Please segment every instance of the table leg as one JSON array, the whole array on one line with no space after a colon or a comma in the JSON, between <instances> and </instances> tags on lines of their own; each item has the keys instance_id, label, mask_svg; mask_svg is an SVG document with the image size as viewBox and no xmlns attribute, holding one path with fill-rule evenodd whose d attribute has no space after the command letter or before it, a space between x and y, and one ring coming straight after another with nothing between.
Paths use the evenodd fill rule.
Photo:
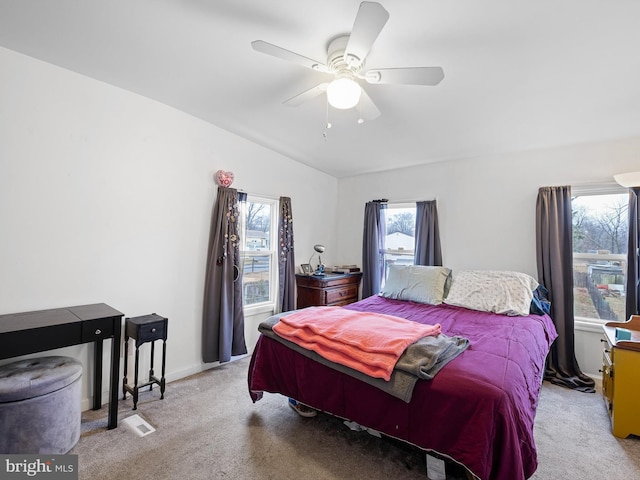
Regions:
<instances>
[{"instance_id":1,"label":"table leg","mask_svg":"<svg viewBox=\"0 0 640 480\"><path fill-rule=\"evenodd\" d=\"M99 410L102 405L101 399L102 379L102 369L103 347L103 340L101 339L94 342L94 371L93 394L93 410Z\"/></svg>"},{"instance_id":2,"label":"table leg","mask_svg":"<svg viewBox=\"0 0 640 480\"><path fill-rule=\"evenodd\" d=\"M155 340L151 342L151 355L150 364L149 377L150 383L149 388L150 392L153 388L153 384L152 380L154 376L154 364L155 350L154 348L155 344Z\"/></svg>"},{"instance_id":3,"label":"table leg","mask_svg":"<svg viewBox=\"0 0 640 480\"><path fill-rule=\"evenodd\" d=\"M128 338L129 337L125 336L124 343L124 352L123 383L122 390L123 396L123 400L127 399L126 398L126 386L128 382L128 377L127 379L128 371Z\"/></svg>"},{"instance_id":4,"label":"table leg","mask_svg":"<svg viewBox=\"0 0 640 480\"><path fill-rule=\"evenodd\" d=\"M118 405L119 377L120 373L119 368L121 334L121 318L119 317L114 319L114 335L112 339L111 369L109 393L108 429L113 429L117 428Z\"/></svg>"},{"instance_id":5,"label":"table leg","mask_svg":"<svg viewBox=\"0 0 640 480\"><path fill-rule=\"evenodd\" d=\"M165 383L165 377L166 355L166 340L164 340L163 343L162 367L162 374L160 387L161 393L161 399L164 399Z\"/></svg>"},{"instance_id":6,"label":"table leg","mask_svg":"<svg viewBox=\"0 0 640 480\"><path fill-rule=\"evenodd\" d=\"M133 410L137 410L138 394L138 389L139 367L139 347L136 341L135 361L134 376L133 397Z\"/></svg>"}]
</instances>

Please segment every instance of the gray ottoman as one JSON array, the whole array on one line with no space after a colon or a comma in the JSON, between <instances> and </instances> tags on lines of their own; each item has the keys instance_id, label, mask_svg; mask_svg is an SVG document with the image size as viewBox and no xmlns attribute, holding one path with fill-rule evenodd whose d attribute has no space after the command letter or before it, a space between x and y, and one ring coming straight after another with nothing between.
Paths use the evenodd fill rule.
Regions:
<instances>
[{"instance_id":1,"label":"gray ottoman","mask_svg":"<svg viewBox=\"0 0 640 480\"><path fill-rule=\"evenodd\" d=\"M0 367L0 454L64 454L71 450L79 440L81 421L81 386L82 364L73 358L60 356L50 356L17 361Z\"/></svg>"}]
</instances>

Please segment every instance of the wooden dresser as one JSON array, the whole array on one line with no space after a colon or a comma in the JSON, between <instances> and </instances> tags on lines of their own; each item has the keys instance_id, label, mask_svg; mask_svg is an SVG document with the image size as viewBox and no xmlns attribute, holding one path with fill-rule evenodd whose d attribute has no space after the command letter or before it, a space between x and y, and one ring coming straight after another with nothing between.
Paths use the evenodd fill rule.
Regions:
<instances>
[{"instance_id":1,"label":"wooden dresser","mask_svg":"<svg viewBox=\"0 0 640 480\"><path fill-rule=\"evenodd\" d=\"M323 276L296 274L297 296L297 308L302 308L310 306L340 306L358 301L359 284L363 273L359 272L357 273L341 274L327 274Z\"/></svg>"},{"instance_id":2,"label":"wooden dresser","mask_svg":"<svg viewBox=\"0 0 640 480\"><path fill-rule=\"evenodd\" d=\"M632 316L628 322L609 322L604 325L604 343L602 377L602 391L611 418L613 435L620 438L626 438L629 434L640 435L640 316ZM631 331L631 340L616 339L615 333L616 327L623 328Z\"/></svg>"}]
</instances>

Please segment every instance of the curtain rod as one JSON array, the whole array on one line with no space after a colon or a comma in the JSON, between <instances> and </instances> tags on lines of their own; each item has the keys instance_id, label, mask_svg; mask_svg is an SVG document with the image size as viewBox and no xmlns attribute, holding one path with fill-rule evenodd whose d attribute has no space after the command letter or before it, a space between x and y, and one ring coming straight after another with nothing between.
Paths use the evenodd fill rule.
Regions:
<instances>
[{"instance_id":1,"label":"curtain rod","mask_svg":"<svg viewBox=\"0 0 640 480\"><path fill-rule=\"evenodd\" d=\"M386 199L376 200L372 200L372 202L393 203L414 203L418 202L423 201L437 200L437 198L435 197L431 199L426 199L418 200L414 199L406 200L390 200Z\"/></svg>"},{"instance_id":2,"label":"curtain rod","mask_svg":"<svg viewBox=\"0 0 640 480\"><path fill-rule=\"evenodd\" d=\"M258 193L248 192L242 189L238 188L237 190L238 192L253 196L254 197L261 197L267 199L275 200L279 200L281 196L282 197L287 195L282 195L275 197L271 195L266 195Z\"/></svg>"},{"instance_id":3,"label":"curtain rod","mask_svg":"<svg viewBox=\"0 0 640 480\"><path fill-rule=\"evenodd\" d=\"M587 195L608 194L627 191L626 189L615 182L589 182L591 183L575 184L571 184L571 195Z\"/></svg>"},{"instance_id":4,"label":"curtain rod","mask_svg":"<svg viewBox=\"0 0 640 480\"><path fill-rule=\"evenodd\" d=\"M615 180L611 179L606 179L608 180L599 181L595 181L580 183L571 183L570 185L573 187L583 187L587 188L591 187L614 186L620 186Z\"/></svg>"}]
</instances>

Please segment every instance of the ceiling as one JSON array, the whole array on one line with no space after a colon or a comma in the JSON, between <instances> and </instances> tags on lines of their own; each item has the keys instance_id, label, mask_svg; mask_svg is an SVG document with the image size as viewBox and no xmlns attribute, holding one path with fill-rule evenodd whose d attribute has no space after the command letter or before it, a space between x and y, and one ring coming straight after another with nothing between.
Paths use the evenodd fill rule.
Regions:
<instances>
[{"instance_id":1,"label":"ceiling","mask_svg":"<svg viewBox=\"0 0 640 480\"><path fill-rule=\"evenodd\" d=\"M350 32L361 0L55 0L1 0L0 5L0 46L25 54L162 102L338 178L437 161L640 136L640 1L550 0L539 1L505 0L379 0L391 15L367 58L367 68L441 66L446 76L438 86L367 85L365 89L382 114L378 118L359 125L357 111L328 109L323 95L294 108L281 102L327 79L325 74L254 51L250 42L260 39L324 63L329 40ZM327 111L333 128L326 131Z\"/></svg>"}]
</instances>

